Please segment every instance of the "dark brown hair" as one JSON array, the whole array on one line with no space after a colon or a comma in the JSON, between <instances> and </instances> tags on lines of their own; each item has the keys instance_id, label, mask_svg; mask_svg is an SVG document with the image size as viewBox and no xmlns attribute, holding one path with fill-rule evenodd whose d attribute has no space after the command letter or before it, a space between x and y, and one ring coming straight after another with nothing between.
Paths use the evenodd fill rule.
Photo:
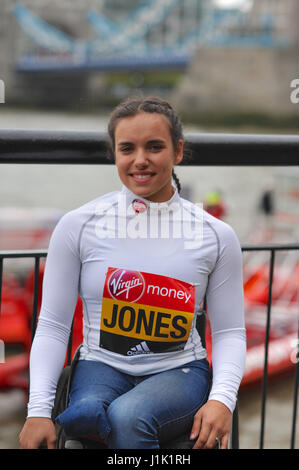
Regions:
<instances>
[{"instance_id":1,"label":"dark brown hair","mask_svg":"<svg viewBox=\"0 0 299 470\"><path fill-rule=\"evenodd\" d=\"M177 114L173 108L168 102L153 96L154 97L140 98L131 98L118 105L111 114L108 126L108 158L114 160L115 138L115 131L117 124L121 119L134 116L140 113L146 112L147 113L155 113L164 115L168 119L170 133L174 149L176 152L180 140L184 140L182 124ZM173 169L172 174L173 178L177 186L179 193L181 189L181 185L177 176Z\"/></svg>"}]
</instances>

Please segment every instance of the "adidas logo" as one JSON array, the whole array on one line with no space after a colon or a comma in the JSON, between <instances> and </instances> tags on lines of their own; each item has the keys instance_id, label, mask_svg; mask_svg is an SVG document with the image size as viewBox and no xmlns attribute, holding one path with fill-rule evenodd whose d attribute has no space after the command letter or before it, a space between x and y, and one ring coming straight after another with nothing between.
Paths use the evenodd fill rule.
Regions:
<instances>
[{"instance_id":1,"label":"adidas logo","mask_svg":"<svg viewBox=\"0 0 299 470\"><path fill-rule=\"evenodd\" d=\"M134 347L133 347L129 349L131 350L127 351L127 355L132 356L130 355L146 354L150 354L151 352L147 345L146 341L144 341L142 342Z\"/></svg>"}]
</instances>

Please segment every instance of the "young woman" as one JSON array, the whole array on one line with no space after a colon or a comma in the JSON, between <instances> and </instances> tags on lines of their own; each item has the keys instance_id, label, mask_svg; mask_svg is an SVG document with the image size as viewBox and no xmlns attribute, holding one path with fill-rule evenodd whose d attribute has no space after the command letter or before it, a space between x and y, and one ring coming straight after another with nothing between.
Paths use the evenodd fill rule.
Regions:
<instances>
[{"instance_id":1,"label":"young woman","mask_svg":"<svg viewBox=\"0 0 299 470\"><path fill-rule=\"evenodd\" d=\"M51 415L57 382L63 366L73 314L79 292L84 306L83 343L71 390L69 406L56 420L71 435L95 435L104 438L109 448L140 448L157 449L162 442L189 432L195 448L213 448L217 440L221 440L221 448L227 448L233 410L244 370L246 349L243 304L242 257L239 243L231 227L202 210L199 206L181 198L179 194L180 185L173 168L182 161L184 149L182 126L171 105L159 98L131 99L118 106L111 115L108 129L111 151L123 186L121 190L109 193L66 214L59 222L53 233L49 247L43 286L43 300L30 360L30 395L27 420L20 435L21 448L36 448L45 440L49 448L54 448L56 437ZM196 328L196 318L201 312L205 294L207 299L213 344L213 378L210 386L210 371L205 349Z\"/></svg>"}]
</instances>

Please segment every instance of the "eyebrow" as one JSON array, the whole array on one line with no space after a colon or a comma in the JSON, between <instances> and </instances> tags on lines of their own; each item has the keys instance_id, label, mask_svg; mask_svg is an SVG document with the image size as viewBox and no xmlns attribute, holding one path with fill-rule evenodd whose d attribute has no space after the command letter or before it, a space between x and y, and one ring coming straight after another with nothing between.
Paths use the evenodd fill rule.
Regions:
<instances>
[{"instance_id":1,"label":"eyebrow","mask_svg":"<svg viewBox=\"0 0 299 470\"><path fill-rule=\"evenodd\" d=\"M150 144L162 143L165 144L165 140L163 139L153 139L146 142L147 145ZM122 141L124 142L120 142L119 141L118 146L131 145L134 143L130 141Z\"/></svg>"},{"instance_id":2,"label":"eyebrow","mask_svg":"<svg viewBox=\"0 0 299 470\"><path fill-rule=\"evenodd\" d=\"M120 142L119 141L118 146L129 145L133 143L129 141L123 141L125 142Z\"/></svg>"},{"instance_id":3,"label":"eyebrow","mask_svg":"<svg viewBox=\"0 0 299 470\"><path fill-rule=\"evenodd\" d=\"M165 140L163 139L153 139L147 142L149 144L161 143L165 144Z\"/></svg>"}]
</instances>

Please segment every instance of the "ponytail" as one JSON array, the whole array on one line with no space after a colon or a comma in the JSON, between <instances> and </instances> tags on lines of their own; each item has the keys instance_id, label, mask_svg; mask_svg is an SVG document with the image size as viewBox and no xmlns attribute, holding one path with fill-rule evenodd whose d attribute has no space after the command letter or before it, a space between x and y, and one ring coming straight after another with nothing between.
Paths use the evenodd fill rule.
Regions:
<instances>
[{"instance_id":1,"label":"ponytail","mask_svg":"<svg viewBox=\"0 0 299 470\"><path fill-rule=\"evenodd\" d=\"M177 187L178 193L182 192L181 191L181 185L179 179L174 170L172 170L172 176L174 180Z\"/></svg>"}]
</instances>

